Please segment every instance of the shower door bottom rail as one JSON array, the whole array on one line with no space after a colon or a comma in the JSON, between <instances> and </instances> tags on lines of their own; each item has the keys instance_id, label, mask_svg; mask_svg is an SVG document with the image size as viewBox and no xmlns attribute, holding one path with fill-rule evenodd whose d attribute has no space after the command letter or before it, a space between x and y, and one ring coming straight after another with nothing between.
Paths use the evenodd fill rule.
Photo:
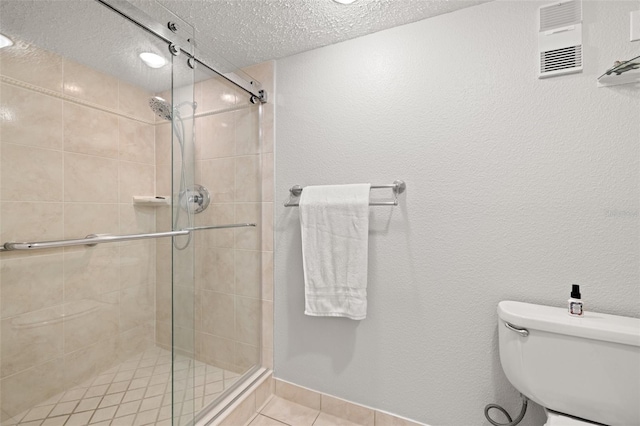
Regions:
<instances>
[{"instance_id":1,"label":"shower door bottom rail","mask_svg":"<svg viewBox=\"0 0 640 426\"><path fill-rule=\"evenodd\" d=\"M255 227L256 223L240 223L238 224L214 225L185 228L180 230L163 232L122 235L96 234L91 234L81 239L73 239L52 241L36 242L8 242L0 246L0 252L6 251L47 249L81 245L92 246L99 244L125 241L149 239L171 237L188 235L192 232L197 231L215 229L222 229L248 227Z\"/></svg>"}]
</instances>

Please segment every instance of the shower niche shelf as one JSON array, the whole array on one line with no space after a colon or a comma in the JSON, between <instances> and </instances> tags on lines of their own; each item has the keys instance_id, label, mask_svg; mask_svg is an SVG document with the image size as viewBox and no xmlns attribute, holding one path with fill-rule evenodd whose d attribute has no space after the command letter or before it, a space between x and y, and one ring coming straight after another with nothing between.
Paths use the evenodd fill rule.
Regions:
<instances>
[{"instance_id":1,"label":"shower niche shelf","mask_svg":"<svg viewBox=\"0 0 640 426\"><path fill-rule=\"evenodd\" d=\"M166 206L170 206L171 202L171 196L133 196L133 204L138 205L159 207Z\"/></svg>"},{"instance_id":2,"label":"shower niche shelf","mask_svg":"<svg viewBox=\"0 0 640 426\"><path fill-rule=\"evenodd\" d=\"M598 78L598 87L605 87L625 84L640 83L640 56L638 56L626 61L616 61L613 66Z\"/></svg>"}]
</instances>

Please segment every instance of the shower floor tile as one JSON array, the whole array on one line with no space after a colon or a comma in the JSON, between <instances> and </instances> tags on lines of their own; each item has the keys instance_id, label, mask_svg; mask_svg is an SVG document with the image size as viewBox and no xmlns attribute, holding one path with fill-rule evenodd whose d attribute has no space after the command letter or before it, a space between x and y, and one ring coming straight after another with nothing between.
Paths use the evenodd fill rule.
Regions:
<instances>
[{"instance_id":1,"label":"shower floor tile","mask_svg":"<svg viewBox=\"0 0 640 426\"><path fill-rule=\"evenodd\" d=\"M51 425L70 426L90 425L95 426L109 425L114 426L171 425L172 409L171 352L158 348L151 348L74 387L63 392L3 423L7 426L21 425L26 426L47 426ZM239 379L239 375L189 358L178 356L175 361L174 390L175 401L173 407L175 414L180 417L179 424L186 424L198 412L216 398Z\"/></svg>"}]
</instances>

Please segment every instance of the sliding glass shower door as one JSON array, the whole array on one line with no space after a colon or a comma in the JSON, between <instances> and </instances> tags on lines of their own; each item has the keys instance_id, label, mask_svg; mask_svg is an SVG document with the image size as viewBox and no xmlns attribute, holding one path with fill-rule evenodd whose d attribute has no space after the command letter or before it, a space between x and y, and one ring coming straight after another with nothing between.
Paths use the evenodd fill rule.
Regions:
<instances>
[{"instance_id":1,"label":"sliding glass shower door","mask_svg":"<svg viewBox=\"0 0 640 426\"><path fill-rule=\"evenodd\" d=\"M35 243L14 245L0 253L0 404L2 425L52 422L72 424L109 423L172 424L172 344L164 345L159 334L157 305L164 276L158 277L157 247L171 238L156 239L157 218L172 212L172 186L157 191L159 141L178 137L171 127L159 128L166 121L149 102L157 96L164 96L170 116L176 100L193 104L193 73L184 60L177 63L168 43L97 1L3 1L0 5L0 29L13 44L0 49L1 90L0 95L0 242ZM185 152L184 172L176 166L177 173L193 178L193 160ZM70 241L93 236L98 245L73 245ZM191 137L186 112L183 138ZM172 82L180 80L180 95L172 90ZM104 235L132 237L110 242ZM55 242L41 249L39 242ZM142 61L141 56L156 62L149 64Z\"/></svg>"},{"instance_id":2,"label":"sliding glass shower door","mask_svg":"<svg viewBox=\"0 0 640 426\"><path fill-rule=\"evenodd\" d=\"M260 363L261 204L259 107L247 92L196 59L193 28L154 1L144 12L125 2L76 0L0 1L0 30L11 42L0 50L0 424L188 424L195 423Z\"/></svg>"}]
</instances>

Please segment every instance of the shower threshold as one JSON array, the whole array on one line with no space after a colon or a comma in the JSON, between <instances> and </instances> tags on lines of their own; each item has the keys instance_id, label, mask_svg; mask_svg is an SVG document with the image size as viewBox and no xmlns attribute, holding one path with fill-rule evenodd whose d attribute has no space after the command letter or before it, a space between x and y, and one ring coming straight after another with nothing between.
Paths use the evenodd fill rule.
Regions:
<instances>
[{"instance_id":1,"label":"shower threshold","mask_svg":"<svg viewBox=\"0 0 640 426\"><path fill-rule=\"evenodd\" d=\"M108 426L130 426L146 425L171 426L172 420L171 352L160 348L153 347L86 381L79 385L60 393L2 424L8 426L20 425L27 426L78 426L83 425ZM239 374L221 369L183 356L178 355L175 360L174 405L175 424L187 425L201 409L209 404L241 378Z\"/></svg>"}]
</instances>

